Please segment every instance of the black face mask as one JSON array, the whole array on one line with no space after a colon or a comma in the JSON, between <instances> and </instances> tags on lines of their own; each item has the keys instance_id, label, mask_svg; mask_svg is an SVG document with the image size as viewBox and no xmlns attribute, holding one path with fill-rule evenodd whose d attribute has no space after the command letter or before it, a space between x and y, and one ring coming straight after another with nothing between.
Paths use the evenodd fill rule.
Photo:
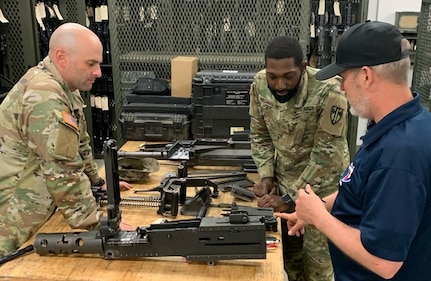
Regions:
<instances>
[{"instance_id":1,"label":"black face mask","mask_svg":"<svg viewBox=\"0 0 431 281\"><path fill-rule=\"evenodd\" d=\"M278 95L277 92L268 85L268 88L273 95L276 100L281 103L285 103L292 99L296 94L298 91L302 78L302 73L296 85L293 89L288 90L287 94L282 96Z\"/></svg>"}]
</instances>

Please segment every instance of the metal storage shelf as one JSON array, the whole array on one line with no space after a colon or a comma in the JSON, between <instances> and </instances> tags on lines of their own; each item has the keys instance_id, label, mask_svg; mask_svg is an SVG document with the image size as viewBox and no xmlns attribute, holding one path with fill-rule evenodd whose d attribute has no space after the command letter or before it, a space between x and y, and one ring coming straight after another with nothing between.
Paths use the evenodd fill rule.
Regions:
<instances>
[{"instance_id":1,"label":"metal storage shelf","mask_svg":"<svg viewBox=\"0 0 431 281\"><path fill-rule=\"evenodd\" d=\"M205 54L199 54L193 55L198 57L201 64L249 64L260 65L260 67L263 67L264 61L262 54L251 55L239 53L231 54L209 53ZM183 54L179 53L174 55L165 54L161 54L156 52L147 52L136 51L121 55L119 59L120 63L133 63L137 62L158 63L170 63L173 58L177 56L186 55L191 55L189 54Z\"/></svg>"}]
</instances>

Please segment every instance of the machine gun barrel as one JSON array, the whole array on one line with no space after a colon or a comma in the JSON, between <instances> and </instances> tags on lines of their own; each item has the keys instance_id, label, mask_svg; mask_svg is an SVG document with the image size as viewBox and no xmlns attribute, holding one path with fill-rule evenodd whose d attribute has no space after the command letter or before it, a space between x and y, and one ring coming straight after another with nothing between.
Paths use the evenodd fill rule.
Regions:
<instances>
[{"instance_id":1,"label":"machine gun barrel","mask_svg":"<svg viewBox=\"0 0 431 281\"><path fill-rule=\"evenodd\" d=\"M35 240L34 245L36 252L40 255L50 255L61 254L65 255L74 254L97 254L103 257L104 253L102 240L98 232L94 231L90 231L88 232L75 232L53 233L47 233L37 234Z\"/></svg>"}]
</instances>

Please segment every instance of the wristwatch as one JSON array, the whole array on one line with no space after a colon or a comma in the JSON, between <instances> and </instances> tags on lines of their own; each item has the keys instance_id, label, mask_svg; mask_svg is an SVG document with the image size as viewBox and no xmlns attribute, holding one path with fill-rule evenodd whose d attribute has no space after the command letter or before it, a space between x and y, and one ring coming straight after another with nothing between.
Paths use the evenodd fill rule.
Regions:
<instances>
[{"instance_id":1,"label":"wristwatch","mask_svg":"<svg viewBox=\"0 0 431 281\"><path fill-rule=\"evenodd\" d=\"M291 213L295 211L295 207L296 205L295 203L288 193L287 193L281 197L284 203L287 204L288 208L288 209L287 213Z\"/></svg>"},{"instance_id":2,"label":"wristwatch","mask_svg":"<svg viewBox=\"0 0 431 281\"><path fill-rule=\"evenodd\" d=\"M94 185L93 183L93 186L103 186L105 184L105 180L104 179L100 177L98 181L98 183L97 181Z\"/></svg>"}]
</instances>

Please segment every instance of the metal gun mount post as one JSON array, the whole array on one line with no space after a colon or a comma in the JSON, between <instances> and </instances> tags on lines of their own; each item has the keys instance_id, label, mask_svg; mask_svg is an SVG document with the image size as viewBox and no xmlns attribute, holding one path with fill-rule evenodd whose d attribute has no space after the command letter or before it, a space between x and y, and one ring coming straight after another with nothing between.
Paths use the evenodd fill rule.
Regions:
<instances>
[{"instance_id":1,"label":"metal gun mount post","mask_svg":"<svg viewBox=\"0 0 431 281\"><path fill-rule=\"evenodd\" d=\"M108 207L107 205L107 217L102 217L100 221L101 227L100 226L101 237L112 237L116 235L120 232L121 212L119 207L121 199L120 195L119 176L118 166L117 145L116 141L111 139L103 143L103 148L104 160L106 176Z\"/></svg>"}]
</instances>

